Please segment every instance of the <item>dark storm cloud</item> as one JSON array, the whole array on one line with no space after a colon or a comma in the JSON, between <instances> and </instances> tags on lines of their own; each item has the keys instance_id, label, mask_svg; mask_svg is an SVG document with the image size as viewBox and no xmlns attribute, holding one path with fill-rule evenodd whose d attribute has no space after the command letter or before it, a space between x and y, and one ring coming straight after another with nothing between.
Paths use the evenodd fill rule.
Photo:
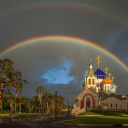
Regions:
<instances>
[{"instance_id":1,"label":"dark storm cloud","mask_svg":"<svg viewBox=\"0 0 128 128\"><path fill-rule=\"evenodd\" d=\"M117 28L113 30L110 35L108 39L108 43L107 44L108 50L114 52L112 53L116 53L117 50L119 54L120 59L121 58L123 58L123 61L127 63L128 66L127 57L128 59L128 54L124 51L127 51L128 47L128 42L127 44L128 40L128 31L122 28Z\"/></svg>"},{"instance_id":2,"label":"dark storm cloud","mask_svg":"<svg viewBox=\"0 0 128 128\"><path fill-rule=\"evenodd\" d=\"M128 18L127 16L128 8L127 9L128 1L126 0L121 1L119 0L60 0L62 1L73 2L77 2L83 4L87 4L91 6L102 10L102 16L98 13L92 11L86 10L81 10L80 8L62 7L57 7L53 6L40 8L27 9L19 12L11 13L0 19L0 40L1 44L0 51L2 51L11 46L21 41L31 38L39 36L50 35L63 35L72 36L85 39L93 42L112 52L113 53L122 60L128 64L128 49L127 51L128 43L128 27L115 19L108 17L104 16L104 11L109 12L111 16L118 16L123 21L127 24ZM26 78L29 82L29 86L24 87L23 93L24 95L31 96L35 95L35 89L40 85L45 86L48 91L55 92L57 89L58 94L62 94L65 98L71 100L81 92L83 88L82 88L81 84L84 79L84 72L89 69L89 65L90 59L92 59L94 72L97 68L97 63L95 58L98 54L103 57L100 64L102 71L106 66L110 68L110 71L115 77L114 83L118 86L117 91L119 93L127 93L128 90L124 88L126 88L128 83L127 79L128 75L127 71L123 68L115 61L110 57L102 52L99 51L86 45L73 44L69 41L67 44L65 41L59 40L61 41L45 41L45 43L40 43L22 46L1 57L3 58L7 57L12 59L15 63L14 67L19 67L23 73L24 78ZM46 80L42 79L42 75L51 70L55 68L58 69L65 60L73 63L72 69L68 72L68 76L71 76L75 79L71 81L66 85L61 84L46 85ZM0 14L6 14L5 11L9 10L9 9L37 2L46 1L48 0L11 0L3 0L0 5ZM57 0L52 0L55 2Z\"/></svg>"}]
</instances>

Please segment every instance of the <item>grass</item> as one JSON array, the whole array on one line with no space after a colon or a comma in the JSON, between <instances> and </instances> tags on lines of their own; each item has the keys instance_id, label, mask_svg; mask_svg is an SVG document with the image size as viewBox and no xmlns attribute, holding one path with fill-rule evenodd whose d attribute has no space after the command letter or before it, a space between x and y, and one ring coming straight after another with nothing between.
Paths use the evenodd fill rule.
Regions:
<instances>
[{"instance_id":1,"label":"grass","mask_svg":"<svg viewBox=\"0 0 128 128\"><path fill-rule=\"evenodd\" d=\"M19 117L23 117L34 116L38 116L42 114L37 113L17 113ZM3 111L3 114L0 110L0 116L5 116L10 114L10 111ZM65 111L60 111L62 112L57 112L57 114L63 114L61 115L65 114ZM46 115L47 115L47 114L46 113Z\"/></svg>"},{"instance_id":2,"label":"grass","mask_svg":"<svg viewBox=\"0 0 128 128\"><path fill-rule=\"evenodd\" d=\"M58 119L56 120L61 119L65 119L74 118L70 116L68 117L61 117L53 118L49 118L47 119L51 120Z\"/></svg>"},{"instance_id":3,"label":"grass","mask_svg":"<svg viewBox=\"0 0 128 128\"><path fill-rule=\"evenodd\" d=\"M38 113L17 113L19 117L24 117L33 116L37 116L41 114ZM7 114L7 117L10 113L10 111L4 111L2 112L4 113L0 112L0 116L6 116Z\"/></svg>"},{"instance_id":4,"label":"grass","mask_svg":"<svg viewBox=\"0 0 128 128\"><path fill-rule=\"evenodd\" d=\"M0 114L0 116L8 116L10 114Z\"/></svg>"},{"instance_id":5,"label":"grass","mask_svg":"<svg viewBox=\"0 0 128 128\"><path fill-rule=\"evenodd\" d=\"M116 111L104 111L104 115L128 115L128 112ZM85 112L78 115L103 115L103 111L87 111Z\"/></svg>"},{"instance_id":6,"label":"grass","mask_svg":"<svg viewBox=\"0 0 128 128\"><path fill-rule=\"evenodd\" d=\"M89 117L78 119L61 122L64 123L79 124L128 124L128 117L120 117L108 116L110 117L106 116L101 116L103 117Z\"/></svg>"},{"instance_id":7,"label":"grass","mask_svg":"<svg viewBox=\"0 0 128 128\"><path fill-rule=\"evenodd\" d=\"M3 111L3 114L0 110L0 116L5 115L9 115L10 113L10 111Z\"/></svg>"},{"instance_id":8,"label":"grass","mask_svg":"<svg viewBox=\"0 0 128 128\"><path fill-rule=\"evenodd\" d=\"M33 116L39 116L41 114L37 113L18 113L19 118L20 117L24 117Z\"/></svg>"},{"instance_id":9,"label":"grass","mask_svg":"<svg viewBox=\"0 0 128 128\"><path fill-rule=\"evenodd\" d=\"M59 111L61 112L57 112L57 114L65 114L65 111ZM54 114L56 113L51 113Z\"/></svg>"}]
</instances>

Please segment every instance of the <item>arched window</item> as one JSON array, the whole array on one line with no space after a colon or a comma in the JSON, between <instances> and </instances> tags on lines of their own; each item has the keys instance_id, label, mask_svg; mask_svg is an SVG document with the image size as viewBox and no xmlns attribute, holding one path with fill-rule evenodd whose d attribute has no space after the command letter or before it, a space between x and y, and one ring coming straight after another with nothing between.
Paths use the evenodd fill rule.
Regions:
<instances>
[{"instance_id":1,"label":"arched window","mask_svg":"<svg viewBox=\"0 0 128 128\"><path fill-rule=\"evenodd\" d=\"M91 85L91 79L89 79L89 85Z\"/></svg>"},{"instance_id":2,"label":"arched window","mask_svg":"<svg viewBox=\"0 0 128 128\"><path fill-rule=\"evenodd\" d=\"M94 86L94 79L92 79L92 83Z\"/></svg>"}]
</instances>

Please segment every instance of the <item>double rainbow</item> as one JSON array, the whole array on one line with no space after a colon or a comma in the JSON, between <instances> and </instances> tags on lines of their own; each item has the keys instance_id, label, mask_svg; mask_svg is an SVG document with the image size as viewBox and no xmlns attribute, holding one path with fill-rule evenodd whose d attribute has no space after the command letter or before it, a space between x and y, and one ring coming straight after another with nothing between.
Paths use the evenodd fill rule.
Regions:
<instances>
[{"instance_id":1,"label":"double rainbow","mask_svg":"<svg viewBox=\"0 0 128 128\"><path fill-rule=\"evenodd\" d=\"M120 24L126 28L128 28L128 22L121 18L107 11L91 5L77 2L71 2L65 1L67 2L61 1L47 1L45 2L35 2L27 4L24 4L20 6L13 8L11 8L1 13L0 14L0 19L3 18L16 14L20 12L22 12L36 9L43 8L56 7L67 8L71 9L82 10L84 12L88 11L95 14L100 15L103 17L107 17L106 18Z\"/></svg>"}]
</instances>

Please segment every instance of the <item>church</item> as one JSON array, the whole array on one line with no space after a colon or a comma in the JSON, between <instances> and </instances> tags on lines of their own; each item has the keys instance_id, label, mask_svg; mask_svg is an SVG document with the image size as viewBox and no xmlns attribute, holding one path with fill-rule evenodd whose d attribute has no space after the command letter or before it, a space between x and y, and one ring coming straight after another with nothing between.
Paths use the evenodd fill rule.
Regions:
<instances>
[{"instance_id":1,"label":"church","mask_svg":"<svg viewBox=\"0 0 128 128\"><path fill-rule=\"evenodd\" d=\"M104 70L106 71L104 73L100 68L100 59L103 58L98 55L96 59L99 61L97 62L98 66L97 69L94 73L93 69L93 65L90 61L89 67L89 71L86 71L86 77L84 83L82 84L83 86L83 91L75 98L73 108L71 113L75 115L76 114L78 114L84 112L88 110L107 110L124 111L128 110L128 95L123 96L121 95L116 94L117 85L114 84L114 77L111 77L112 74L107 71L110 70L106 67Z\"/></svg>"}]
</instances>

